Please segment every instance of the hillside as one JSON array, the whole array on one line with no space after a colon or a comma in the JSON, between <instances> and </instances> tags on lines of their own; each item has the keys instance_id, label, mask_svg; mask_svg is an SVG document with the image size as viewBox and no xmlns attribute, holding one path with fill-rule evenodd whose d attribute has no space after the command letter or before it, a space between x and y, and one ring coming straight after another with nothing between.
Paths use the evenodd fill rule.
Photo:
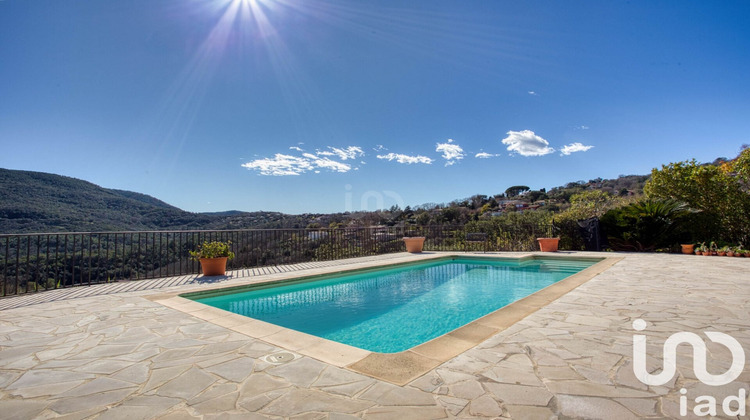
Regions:
<instances>
[{"instance_id":1,"label":"hillside","mask_svg":"<svg viewBox=\"0 0 750 420\"><path fill-rule=\"evenodd\" d=\"M252 212L230 211L211 213L189 213L148 195L135 192L104 188L83 180L46 173L0 169L0 233L20 233L98 231L172 230L203 229L295 228L316 227L415 223L424 224L459 223L468 220L484 206L491 202L494 209L503 198L513 198L525 202L550 199L556 204L545 207L553 211L563 208L571 195L586 189L599 189L616 194L641 192L647 176L622 176L615 180L596 180L574 182L547 191L529 191L514 198L502 193L493 196L479 195L445 204L426 205L403 209L394 208L384 211L348 213L287 215L279 212Z\"/></svg>"},{"instance_id":2,"label":"hillside","mask_svg":"<svg viewBox=\"0 0 750 420\"><path fill-rule=\"evenodd\" d=\"M63 231L88 231L134 229L155 229L159 227L174 227L189 223L195 219L192 215L149 196L125 191L106 189L85 181L57 175L35 172L0 169L0 233Z\"/></svg>"},{"instance_id":3,"label":"hillside","mask_svg":"<svg viewBox=\"0 0 750 420\"><path fill-rule=\"evenodd\" d=\"M266 228L279 227L305 227L313 215L289 216L276 212L257 212L249 213L236 211L204 214L187 212L147 195L134 192L103 188L86 181L58 175L36 172L0 169L0 233L157 230Z\"/></svg>"}]
</instances>

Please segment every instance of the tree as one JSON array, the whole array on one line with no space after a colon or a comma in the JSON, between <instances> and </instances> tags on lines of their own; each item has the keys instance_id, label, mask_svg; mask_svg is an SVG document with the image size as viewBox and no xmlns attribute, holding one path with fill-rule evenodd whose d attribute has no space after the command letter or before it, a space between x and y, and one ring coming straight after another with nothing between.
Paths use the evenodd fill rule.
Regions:
<instances>
[{"instance_id":1,"label":"tree","mask_svg":"<svg viewBox=\"0 0 750 420\"><path fill-rule=\"evenodd\" d=\"M526 198L532 203L536 201L548 198L546 193L542 191L530 191L526 194Z\"/></svg>"},{"instance_id":2,"label":"tree","mask_svg":"<svg viewBox=\"0 0 750 420\"><path fill-rule=\"evenodd\" d=\"M377 226L382 225L385 220L379 212L366 212L361 219L364 226Z\"/></svg>"},{"instance_id":3,"label":"tree","mask_svg":"<svg viewBox=\"0 0 750 420\"><path fill-rule=\"evenodd\" d=\"M676 229L686 216L696 212L684 203L669 199L652 199L648 198L607 212L601 219L602 225L607 235L610 245L616 250L643 251L652 251L660 247L666 247L674 244L678 239L674 234Z\"/></svg>"},{"instance_id":4,"label":"tree","mask_svg":"<svg viewBox=\"0 0 750 420\"><path fill-rule=\"evenodd\" d=\"M593 217L601 217L607 211L616 205L618 201L611 194L598 190L587 190L571 196L570 200L571 206L568 211L572 213L577 219L585 219Z\"/></svg>"},{"instance_id":5,"label":"tree","mask_svg":"<svg viewBox=\"0 0 750 420\"><path fill-rule=\"evenodd\" d=\"M599 218L609 210L625 203L625 199L613 196L608 193L598 190L587 190L575 194L570 197L571 204L569 208L555 216L555 226L559 231L561 238L561 246L567 249L581 250L585 248L585 243L580 234L580 228L577 221L599 216Z\"/></svg>"},{"instance_id":6,"label":"tree","mask_svg":"<svg viewBox=\"0 0 750 420\"><path fill-rule=\"evenodd\" d=\"M460 210L456 207L450 207L441 211L441 216L447 223L452 224L460 222L460 218L461 214Z\"/></svg>"},{"instance_id":7,"label":"tree","mask_svg":"<svg viewBox=\"0 0 750 420\"><path fill-rule=\"evenodd\" d=\"M694 209L702 210L700 214L694 216L692 225L697 241L718 240L746 243L750 236L750 194L743 190L740 178L721 168L713 165L700 165L694 160L663 165L661 169L654 169L644 189L647 197L657 199L672 199L684 202Z\"/></svg>"},{"instance_id":8,"label":"tree","mask_svg":"<svg viewBox=\"0 0 750 420\"><path fill-rule=\"evenodd\" d=\"M471 197L470 196L471 204L470 208L474 209L478 209L488 202L488 195L477 194Z\"/></svg>"},{"instance_id":9,"label":"tree","mask_svg":"<svg viewBox=\"0 0 750 420\"><path fill-rule=\"evenodd\" d=\"M736 158L727 164L727 166L722 168L734 173L735 173L742 183L745 191L750 191L750 148L746 145Z\"/></svg>"},{"instance_id":10,"label":"tree","mask_svg":"<svg viewBox=\"0 0 750 420\"><path fill-rule=\"evenodd\" d=\"M523 192L531 190L528 186L524 186L520 185L518 186L513 186L506 189L505 193L507 197L514 197L522 193Z\"/></svg>"},{"instance_id":11,"label":"tree","mask_svg":"<svg viewBox=\"0 0 750 420\"><path fill-rule=\"evenodd\" d=\"M430 214L426 211L421 211L421 212L417 214L416 219L417 224L422 225L428 225L430 221Z\"/></svg>"}]
</instances>

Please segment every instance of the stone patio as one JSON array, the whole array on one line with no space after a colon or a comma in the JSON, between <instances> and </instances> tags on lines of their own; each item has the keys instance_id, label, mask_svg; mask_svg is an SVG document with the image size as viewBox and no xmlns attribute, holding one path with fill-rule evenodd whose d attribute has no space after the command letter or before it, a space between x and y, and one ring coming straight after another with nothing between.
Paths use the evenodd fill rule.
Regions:
<instances>
[{"instance_id":1,"label":"stone patio","mask_svg":"<svg viewBox=\"0 0 750 420\"><path fill-rule=\"evenodd\" d=\"M152 287L121 288L122 284L95 286L0 300L0 331L0 419L54 418L79 419L90 418L323 419L372 418L399 419L468 418L569 419L701 418L692 414L695 397L709 395L718 399L718 418L739 418L722 414L721 400L749 388L750 374L747 368L733 383L717 387L701 384L693 371L691 348L680 345L676 377L663 386L647 386L636 379L633 370L633 320L647 321L648 365L652 371L661 366L662 344L671 334L687 330L705 338L704 331L718 331L734 337L750 355L750 259L651 254L617 254L624 259L592 279L474 347L445 362L401 387L301 354L294 345L279 346L158 303L162 295L217 287L199 277L160 280ZM303 275L420 258L407 253L286 269L234 273L220 282L229 285L280 278L292 272ZM728 349L707 340L709 373L723 373L732 361ZM680 390L685 388L689 416L680 416ZM600 256L604 254L571 253L577 256Z\"/></svg>"}]
</instances>

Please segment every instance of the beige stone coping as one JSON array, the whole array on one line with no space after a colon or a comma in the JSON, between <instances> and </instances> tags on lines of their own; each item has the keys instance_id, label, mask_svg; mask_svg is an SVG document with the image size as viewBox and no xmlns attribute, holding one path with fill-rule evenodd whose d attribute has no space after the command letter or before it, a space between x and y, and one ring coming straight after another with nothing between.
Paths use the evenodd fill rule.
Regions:
<instances>
[{"instance_id":1,"label":"beige stone coping","mask_svg":"<svg viewBox=\"0 0 750 420\"><path fill-rule=\"evenodd\" d=\"M511 257L493 254L481 254L480 258L507 260L554 258L580 260L601 260L592 266L450 332L408 350L398 353L376 353L240 315L200 303L181 296L206 296L267 286L302 281L311 281L336 275L343 275L373 270L385 267L406 266L432 260L460 258L474 258L478 256L456 253L421 254L409 262L396 264L380 261L364 264L364 268L343 270L339 267L331 267L313 275L301 276L297 273L289 273L289 277L217 288L196 292L163 294L146 297L153 301L212 323L306 356L398 385L405 385L443 363L470 349L579 286L620 261L623 257L604 257L600 258L536 254L531 254Z\"/></svg>"}]
</instances>

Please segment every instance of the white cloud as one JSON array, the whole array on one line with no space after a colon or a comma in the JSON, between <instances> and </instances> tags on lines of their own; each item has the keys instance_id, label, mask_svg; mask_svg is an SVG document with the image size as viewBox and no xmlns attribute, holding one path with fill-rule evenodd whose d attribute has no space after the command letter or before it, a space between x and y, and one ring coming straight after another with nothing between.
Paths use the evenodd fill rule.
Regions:
<instances>
[{"instance_id":1,"label":"white cloud","mask_svg":"<svg viewBox=\"0 0 750 420\"><path fill-rule=\"evenodd\" d=\"M534 91L528 91L528 94L534 96L539 96L537 95L539 94Z\"/></svg>"},{"instance_id":2,"label":"white cloud","mask_svg":"<svg viewBox=\"0 0 750 420\"><path fill-rule=\"evenodd\" d=\"M492 154L484 152L480 152L475 155L475 158L479 158L484 159L493 157L497 156L496 154Z\"/></svg>"},{"instance_id":3,"label":"white cloud","mask_svg":"<svg viewBox=\"0 0 750 420\"><path fill-rule=\"evenodd\" d=\"M378 144L373 150L377 152L389 150L386 147L380 144Z\"/></svg>"},{"instance_id":4,"label":"white cloud","mask_svg":"<svg viewBox=\"0 0 750 420\"><path fill-rule=\"evenodd\" d=\"M590 145L584 145L578 141L573 143L565 146L560 150L562 155L569 155L576 152L584 152L594 147Z\"/></svg>"},{"instance_id":5,"label":"white cloud","mask_svg":"<svg viewBox=\"0 0 750 420\"><path fill-rule=\"evenodd\" d=\"M349 146L343 149L329 146L328 147L331 151L342 160L353 159L357 157L364 156L365 154L363 150L359 147L355 146Z\"/></svg>"},{"instance_id":6,"label":"white cloud","mask_svg":"<svg viewBox=\"0 0 750 420\"><path fill-rule=\"evenodd\" d=\"M313 165L309 160L304 158L281 154L277 154L272 158L258 159L241 165L246 168L259 171L261 175L283 176L298 175L313 169Z\"/></svg>"},{"instance_id":7,"label":"white cloud","mask_svg":"<svg viewBox=\"0 0 750 420\"><path fill-rule=\"evenodd\" d=\"M382 159L390 161L396 160L398 163L407 164L420 163L427 164L431 164L433 161L433 159L423 156L419 155L415 156L411 156L403 154L389 153L385 155L379 155L375 156L379 159Z\"/></svg>"},{"instance_id":8,"label":"white cloud","mask_svg":"<svg viewBox=\"0 0 750 420\"><path fill-rule=\"evenodd\" d=\"M537 135L532 130L525 130L521 131L510 131L506 134L509 136L502 140L502 143L508 146L506 150L517 153L523 156L542 156L552 153L556 150L549 146L549 142L543 138Z\"/></svg>"},{"instance_id":9,"label":"white cloud","mask_svg":"<svg viewBox=\"0 0 750 420\"><path fill-rule=\"evenodd\" d=\"M576 129L579 130L587 130L591 127L583 125L582 125L581 126L577 126Z\"/></svg>"},{"instance_id":10,"label":"white cloud","mask_svg":"<svg viewBox=\"0 0 750 420\"><path fill-rule=\"evenodd\" d=\"M347 172L352 169L350 165L335 161L326 157L322 157L308 153L304 153L303 157L307 158L311 164L318 168L323 168L328 169L332 171L339 172Z\"/></svg>"},{"instance_id":11,"label":"white cloud","mask_svg":"<svg viewBox=\"0 0 750 420\"><path fill-rule=\"evenodd\" d=\"M299 147L295 146L293 146L289 147L290 150L294 150L296 151L303 152L304 150Z\"/></svg>"},{"instance_id":12,"label":"white cloud","mask_svg":"<svg viewBox=\"0 0 750 420\"><path fill-rule=\"evenodd\" d=\"M357 157L365 155L364 151L359 147L355 146L349 146L345 148L339 148L327 146L330 150L322 151L319 150L315 153L320 156L337 156L340 160L354 159Z\"/></svg>"},{"instance_id":13,"label":"white cloud","mask_svg":"<svg viewBox=\"0 0 750 420\"><path fill-rule=\"evenodd\" d=\"M465 154L462 148L458 145L453 143L453 139L448 139L447 143L437 143L436 147L436 151L442 152L442 156L446 161L445 166L449 166L455 164L459 160L464 158Z\"/></svg>"},{"instance_id":14,"label":"white cloud","mask_svg":"<svg viewBox=\"0 0 750 420\"><path fill-rule=\"evenodd\" d=\"M320 173L322 168L330 171L344 173L352 170L352 166L332 159L326 156L333 156L342 158L344 160L365 154L357 147L351 146L345 149L331 148L331 151L319 152L317 154L307 153L303 153L302 156L295 156L284 154L277 154L272 158L268 158L258 159L242 164L245 168L258 171L261 175L278 176L288 176L299 175L307 172ZM294 146L289 148L298 151L303 151L303 149Z\"/></svg>"}]
</instances>

